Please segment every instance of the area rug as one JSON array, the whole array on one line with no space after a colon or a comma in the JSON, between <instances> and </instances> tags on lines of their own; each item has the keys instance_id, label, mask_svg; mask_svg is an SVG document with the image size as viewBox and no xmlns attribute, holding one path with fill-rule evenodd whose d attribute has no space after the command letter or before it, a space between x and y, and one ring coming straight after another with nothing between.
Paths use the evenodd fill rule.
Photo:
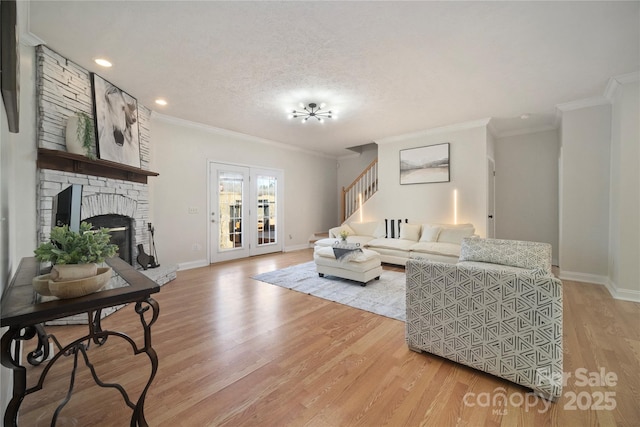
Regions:
<instances>
[{"instance_id":1,"label":"area rug","mask_svg":"<svg viewBox=\"0 0 640 427\"><path fill-rule=\"evenodd\" d=\"M327 275L319 277L313 261L302 264L254 276L253 279L294 290L325 299L402 321L406 320L405 274L400 272L383 270L379 280L372 280L364 287L358 282Z\"/></svg>"}]
</instances>

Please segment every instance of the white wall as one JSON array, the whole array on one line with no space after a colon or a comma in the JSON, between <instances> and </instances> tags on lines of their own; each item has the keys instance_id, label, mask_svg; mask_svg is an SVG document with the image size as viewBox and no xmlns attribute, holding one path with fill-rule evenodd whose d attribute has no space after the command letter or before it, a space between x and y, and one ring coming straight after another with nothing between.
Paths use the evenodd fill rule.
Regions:
<instances>
[{"instance_id":1,"label":"white wall","mask_svg":"<svg viewBox=\"0 0 640 427\"><path fill-rule=\"evenodd\" d=\"M553 248L553 261L556 266L558 262L558 173L559 139L558 130L547 131L506 137L496 139L495 144L496 178L496 238L533 241L550 243Z\"/></svg>"},{"instance_id":2,"label":"white wall","mask_svg":"<svg viewBox=\"0 0 640 427\"><path fill-rule=\"evenodd\" d=\"M609 287L613 294L619 298L640 301L640 155L640 127L638 123L640 115L640 83L634 82L619 85L614 96L612 112L610 207L609 266Z\"/></svg>"},{"instance_id":3,"label":"white wall","mask_svg":"<svg viewBox=\"0 0 640 427\"><path fill-rule=\"evenodd\" d=\"M151 215L156 231L155 235L159 261L163 263L175 263L183 266L207 263L207 256L209 209L207 201L208 161L214 161L284 170L284 222L285 250L307 247L309 238L313 232L326 230L335 225L337 208L336 185L336 159L292 148L251 137L160 116L153 116L151 142L152 158L151 169L161 175L150 179L151 200L153 207ZM187 212L187 207L197 207L199 212L196 216ZM201 251L192 251L194 243L200 245Z\"/></svg>"},{"instance_id":4,"label":"white wall","mask_svg":"<svg viewBox=\"0 0 640 427\"><path fill-rule=\"evenodd\" d=\"M476 234L486 237L487 191L487 137L486 120L482 122L430 130L421 133L389 138L378 141L379 175L379 190L363 208L363 221L377 220L387 218L406 218L411 222L418 223L425 222L452 223L454 219L454 188L458 193L458 223L472 223L476 228ZM450 182L406 185L400 185L399 166L399 150L431 145L450 142Z\"/></svg>"},{"instance_id":5,"label":"white wall","mask_svg":"<svg viewBox=\"0 0 640 427\"><path fill-rule=\"evenodd\" d=\"M561 187L559 196L560 210L559 259L560 277L565 278L603 284L607 283L608 267L609 222L610 157L611 125L611 106L607 104L562 111L561 142L562 152L560 164L560 173Z\"/></svg>"},{"instance_id":6,"label":"white wall","mask_svg":"<svg viewBox=\"0 0 640 427\"><path fill-rule=\"evenodd\" d=\"M35 53L34 48L20 44L20 121L18 134L10 134L3 105L0 138L0 249L0 285L3 292L22 257L32 256L37 243L36 238L36 156L37 158L35 131L35 69L34 65ZM8 370L2 366L0 378L2 400L1 405L3 414L11 395L12 378ZM0 333L6 332L4 327Z\"/></svg>"},{"instance_id":7,"label":"white wall","mask_svg":"<svg viewBox=\"0 0 640 427\"><path fill-rule=\"evenodd\" d=\"M37 244L36 235L36 160L37 156L35 132L35 70L34 66L35 54L33 47L20 45L20 121L18 134L9 133L3 105L2 120L1 147L0 201L1 205L0 271L3 289L7 278L16 268L22 257L31 256Z\"/></svg>"}]
</instances>

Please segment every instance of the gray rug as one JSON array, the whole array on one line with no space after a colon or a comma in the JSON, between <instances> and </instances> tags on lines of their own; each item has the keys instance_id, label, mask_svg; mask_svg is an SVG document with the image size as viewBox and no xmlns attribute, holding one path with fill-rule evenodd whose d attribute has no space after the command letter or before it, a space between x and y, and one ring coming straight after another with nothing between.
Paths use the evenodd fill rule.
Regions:
<instances>
[{"instance_id":1,"label":"gray rug","mask_svg":"<svg viewBox=\"0 0 640 427\"><path fill-rule=\"evenodd\" d=\"M406 320L405 281L405 273L384 270L379 280L371 280L365 288L358 282L327 275L321 278L316 271L314 262L306 263L254 276L253 279L294 290L325 299L402 321Z\"/></svg>"}]
</instances>

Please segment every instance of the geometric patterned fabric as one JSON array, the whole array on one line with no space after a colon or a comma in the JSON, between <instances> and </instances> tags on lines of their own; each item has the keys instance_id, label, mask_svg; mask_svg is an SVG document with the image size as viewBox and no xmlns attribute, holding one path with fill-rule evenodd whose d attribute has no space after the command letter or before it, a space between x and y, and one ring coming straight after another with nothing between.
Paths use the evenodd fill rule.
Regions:
<instances>
[{"instance_id":1,"label":"geometric patterned fabric","mask_svg":"<svg viewBox=\"0 0 640 427\"><path fill-rule=\"evenodd\" d=\"M538 394L550 400L555 400L562 394L563 350L562 330L563 326L562 282L551 275L512 272L499 269L476 268L417 259L406 262L406 341L411 350L428 352L497 376L532 389Z\"/></svg>"},{"instance_id":2,"label":"geometric patterned fabric","mask_svg":"<svg viewBox=\"0 0 640 427\"><path fill-rule=\"evenodd\" d=\"M546 243L523 241L494 239L472 238L466 238L462 241L459 262L468 261L483 262L518 267L528 269L541 269L551 275L551 262L552 248L550 244Z\"/></svg>"}]
</instances>

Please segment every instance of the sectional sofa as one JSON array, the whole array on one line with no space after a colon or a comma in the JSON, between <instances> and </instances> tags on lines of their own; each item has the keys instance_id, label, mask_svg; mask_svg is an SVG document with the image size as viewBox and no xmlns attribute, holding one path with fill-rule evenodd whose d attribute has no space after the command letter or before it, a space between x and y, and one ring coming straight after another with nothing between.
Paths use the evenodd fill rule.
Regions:
<instances>
[{"instance_id":1,"label":"sectional sofa","mask_svg":"<svg viewBox=\"0 0 640 427\"><path fill-rule=\"evenodd\" d=\"M473 236L476 228L471 224L447 224L425 223L418 224L406 222L394 223L395 230L389 230L389 221L373 221L375 222L347 223L329 230L329 238L319 240L314 245L319 246L331 246L340 239L340 234L343 230L348 234L347 243L357 243L362 247L379 253L382 262L404 266L409 259L420 258L449 263L457 263L460 255L460 246L463 238Z\"/></svg>"}]
</instances>

